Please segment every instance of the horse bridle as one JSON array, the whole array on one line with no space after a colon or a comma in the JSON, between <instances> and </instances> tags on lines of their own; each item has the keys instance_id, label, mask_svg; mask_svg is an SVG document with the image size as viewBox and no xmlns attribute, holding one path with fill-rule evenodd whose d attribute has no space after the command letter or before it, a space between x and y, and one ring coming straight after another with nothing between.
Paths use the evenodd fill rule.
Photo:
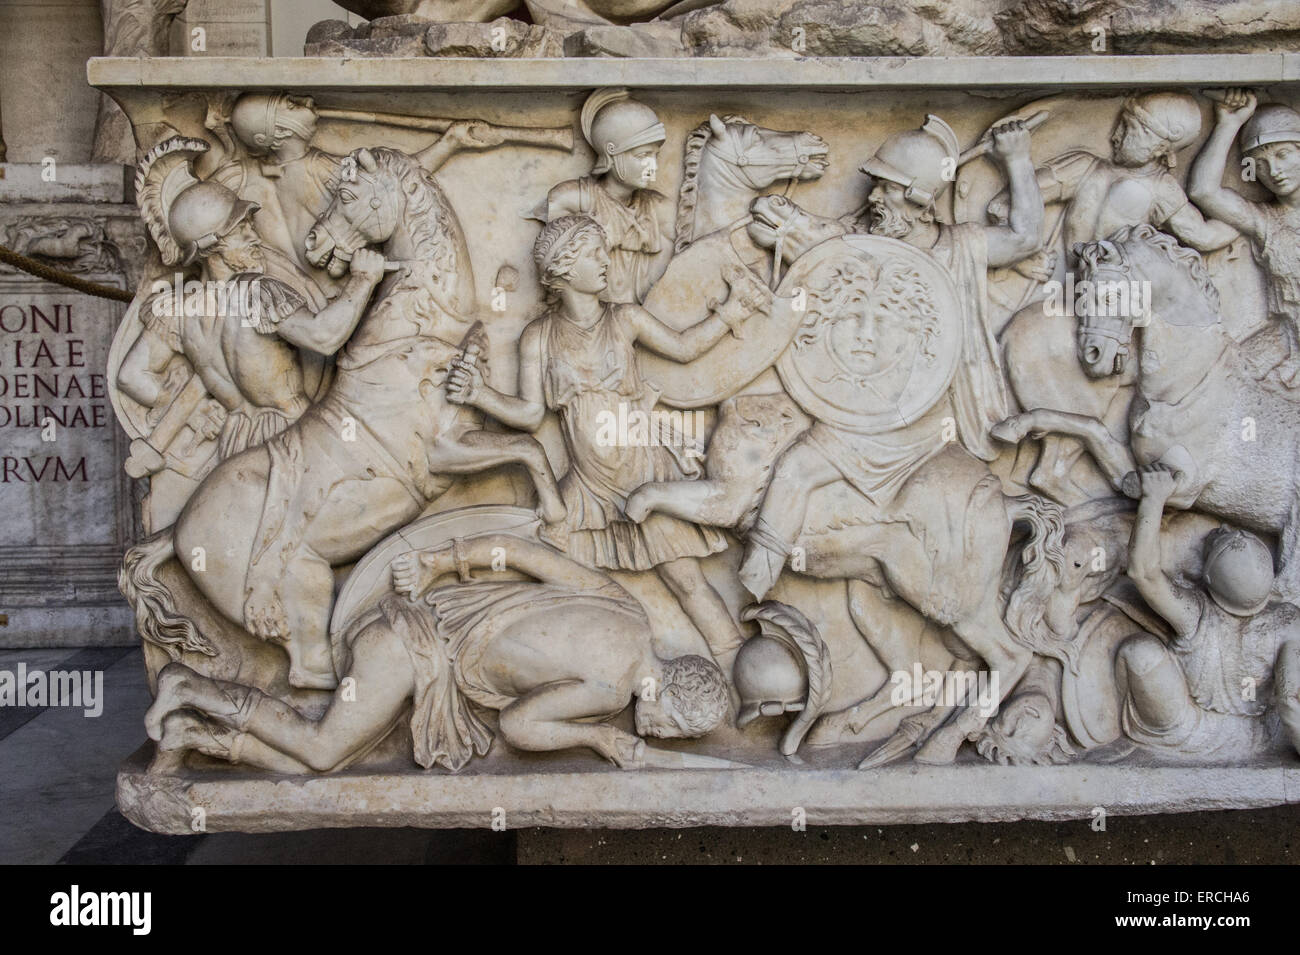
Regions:
<instances>
[{"instance_id":1,"label":"horse bridle","mask_svg":"<svg viewBox=\"0 0 1300 955\"><path fill-rule=\"evenodd\" d=\"M1121 324L1122 332L1100 324L1094 324L1090 322L1102 316L1083 314L1079 323L1079 335L1086 334L1112 341L1116 344L1115 365L1114 369L1116 373L1122 372L1132 349L1132 337L1135 326L1131 315L1124 316ZM1128 272L1122 269L1104 269L1092 268L1086 279L1094 288L1103 282L1126 282L1130 280ZM1115 276L1114 280L1106 276Z\"/></svg>"},{"instance_id":2,"label":"horse bridle","mask_svg":"<svg viewBox=\"0 0 1300 955\"><path fill-rule=\"evenodd\" d=\"M341 203L342 199L337 192L330 208L313 227L312 231L320 230L334 245L332 253L333 257L344 262L349 262L356 250L368 244L364 239L364 228L380 218L384 200L377 194L372 195L368 203L369 209L361 219L353 220L343 217L349 228L350 237L358 240L349 248L340 237L335 235L326 223L335 210L333 203ZM338 187L340 191L353 183L363 179L369 183L377 186L377 177L357 169L352 180L341 180Z\"/></svg>"},{"instance_id":3,"label":"horse bridle","mask_svg":"<svg viewBox=\"0 0 1300 955\"><path fill-rule=\"evenodd\" d=\"M796 217L792 215L776 228L775 233L776 237L773 249L773 262L772 277L770 286L774 292L779 286L785 236L795 223ZM786 189L781 196L788 199L797 181L792 177Z\"/></svg>"}]
</instances>

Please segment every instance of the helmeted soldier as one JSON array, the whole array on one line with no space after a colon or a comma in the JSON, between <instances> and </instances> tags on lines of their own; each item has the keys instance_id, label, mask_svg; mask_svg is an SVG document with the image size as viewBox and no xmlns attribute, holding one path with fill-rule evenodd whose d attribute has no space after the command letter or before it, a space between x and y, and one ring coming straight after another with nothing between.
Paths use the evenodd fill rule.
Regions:
<instances>
[{"instance_id":1,"label":"helmeted soldier","mask_svg":"<svg viewBox=\"0 0 1300 955\"><path fill-rule=\"evenodd\" d=\"M546 220L577 214L593 217L604 231L610 256L607 299L620 304L641 302L664 262L660 256L671 250L671 222L665 218L666 198L651 187L656 181L658 154L666 137L665 128L651 108L628 98L627 89L602 89L592 93L581 110L580 123L584 136L597 156L590 176L563 182L549 190L546 207Z\"/></svg>"},{"instance_id":2,"label":"helmeted soldier","mask_svg":"<svg viewBox=\"0 0 1300 955\"><path fill-rule=\"evenodd\" d=\"M219 456L223 458L264 442L296 420L309 405L298 346L325 355L343 343L360 317L371 290L382 275L382 258L372 252L353 266L353 275L336 302L316 313L296 290L268 272L268 254L251 221L260 208L217 182L196 180L190 168L190 161L208 147L203 141L174 138L151 150L142 161L137 187L142 214L168 267L199 267L199 283L183 282L180 272L173 285L163 283L141 307L143 328L119 369L118 384L127 395L151 409L150 420L156 424L178 394L173 359L182 355L211 398L196 407L195 429L214 435L220 421Z\"/></svg>"},{"instance_id":3,"label":"helmeted soldier","mask_svg":"<svg viewBox=\"0 0 1300 955\"><path fill-rule=\"evenodd\" d=\"M955 170L960 151L955 133L947 123L937 116L928 115L920 128L896 133L884 141L873 156L859 167L859 171L877 180L884 180L901 186L906 200L932 213L939 198L946 190Z\"/></svg>"},{"instance_id":4,"label":"helmeted soldier","mask_svg":"<svg viewBox=\"0 0 1300 955\"><path fill-rule=\"evenodd\" d=\"M957 137L945 121L929 114L921 127L892 135L859 169L873 180L865 208L855 216L855 224L863 231L903 240L932 254L948 269L962 298L964 339L962 359L952 387L952 401L958 439L969 452L985 460L995 459L999 450L989 436L989 429L1008 414L1009 402L999 347L988 317L987 270L1016 262L1038 249L1043 210L1029 157L1029 133L1022 122L1012 121L992 128L992 155L1005 165L1010 188L1012 209L1007 224L987 226L977 223L946 224L938 220L937 204L954 178L960 154Z\"/></svg>"},{"instance_id":5,"label":"helmeted soldier","mask_svg":"<svg viewBox=\"0 0 1300 955\"><path fill-rule=\"evenodd\" d=\"M1274 587L1274 566L1270 550L1257 536L1238 528L1220 527L1205 537L1201 587L1186 586L1172 578L1161 563L1161 515L1176 486L1176 474L1160 464L1140 471L1142 496L1132 534L1127 572L1145 601L1168 625L1174 636L1166 638L1145 634L1131 637L1119 646L1114 672L1119 684L1120 721L1127 737L1164 757L1240 761L1271 748L1280 721L1292 745L1300 749L1300 694L1296 694L1300 662L1300 610L1288 603L1269 600Z\"/></svg>"},{"instance_id":6,"label":"helmeted soldier","mask_svg":"<svg viewBox=\"0 0 1300 955\"><path fill-rule=\"evenodd\" d=\"M316 217L329 202L340 159L311 145L318 120L313 101L308 97L284 94L249 93L238 98L231 111L229 127L247 154L224 164L213 173L211 179L259 205L253 221L263 241L292 259L306 282L314 283L322 293L330 291L332 283L306 262L304 240Z\"/></svg>"},{"instance_id":7,"label":"helmeted soldier","mask_svg":"<svg viewBox=\"0 0 1300 955\"><path fill-rule=\"evenodd\" d=\"M1225 246L1238 236L1236 230L1221 222L1206 221L1187 197L1171 170L1177 166L1177 153L1195 141L1201 130L1201 113L1193 96L1175 91L1155 91L1125 98L1110 137L1111 154L1107 160L1085 150L1071 150L1050 159L1035 171L1044 203L1065 203L1061 231L1064 249L1110 237L1117 230L1144 222L1169 233L1190 247L1205 253ZM992 199L988 210L994 219L1006 219L1007 205L1005 192Z\"/></svg>"},{"instance_id":8,"label":"helmeted soldier","mask_svg":"<svg viewBox=\"0 0 1300 955\"><path fill-rule=\"evenodd\" d=\"M1288 107L1275 104L1258 107L1254 94L1244 90L1229 90L1216 94L1216 125L1194 163L1189 178L1189 194L1203 210L1239 230L1251 239L1253 255L1266 274L1268 316L1279 324L1281 344L1268 355L1255 355L1277 369L1280 380L1290 388L1300 387L1300 114ZM1221 184L1229 150L1240 130L1240 150L1249 171L1277 200L1272 202L1252 202Z\"/></svg>"},{"instance_id":9,"label":"helmeted soldier","mask_svg":"<svg viewBox=\"0 0 1300 955\"><path fill-rule=\"evenodd\" d=\"M181 193L173 202L168 215L168 227L181 253L180 265L190 265L211 251L259 209L257 203L241 199L228 189L215 182L198 182Z\"/></svg>"},{"instance_id":10,"label":"helmeted soldier","mask_svg":"<svg viewBox=\"0 0 1300 955\"><path fill-rule=\"evenodd\" d=\"M223 164L211 178L261 206L253 221L264 242L295 260L300 270L326 292L333 291L334 280L306 260L305 237L334 194L342 157L313 146L319 116L312 97L289 94L246 93L238 98L230 112L230 129L247 154ZM501 130L479 121L454 121L434 143L413 155L431 173L460 149L486 149L506 141Z\"/></svg>"},{"instance_id":11,"label":"helmeted soldier","mask_svg":"<svg viewBox=\"0 0 1300 955\"><path fill-rule=\"evenodd\" d=\"M1011 190L1012 210L1009 224L988 226L976 223L941 224L936 206L955 174L960 154L956 135L943 120L930 114L920 128L894 134L859 168L873 180L866 206L840 221L848 229L901 240L930 254L948 273L956 290L962 329L960 358L946 397L922 417L883 435L867 436L820 420L782 455L749 535L739 579L758 600L772 588L801 528L811 492L844 479L869 498L890 492L927 456L944 445L945 418L955 423L957 440L971 454L989 462L999 455L989 430L1009 414L1009 398L1001 360L1001 350L988 319L987 269L1016 262L1038 248L1043 209L1029 156L1029 132L1019 120L993 127L991 153L1005 165Z\"/></svg>"},{"instance_id":12,"label":"helmeted soldier","mask_svg":"<svg viewBox=\"0 0 1300 955\"><path fill-rule=\"evenodd\" d=\"M1103 240L1123 228L1146 224L1173 235L1182 243L1203 253L1224 247L1237 238L1238 232L1226 223L1205 219L1188 198L1174 174L1178 152L1197 140L1202 126L1200 108L1191 94L1175 91L1153 91L1125 98L1111 132L1108 157L1081 148L1065 151L1036 167L1036 179L1045 203L1061 205L1060 216L1042 253L1015 267L1019 275L1033 282L1027 290L1015 281L1015 298L1001 303L1007 331L1002 338L1007 360L1013 367L1029 362L1062 371L1053 378L1074 385L1071 403L1052 406L1090 408L1101 414L1106 406L1099 387L1078 375L1072 320L1067 335L1044 328L1044 298L1055 286L1045 280L1056 274L1058 263L1073 271L1077 263L1072 250L1079 244ZM1084 448L1076 441L1048 434L1029 482L1063 501L1076 492L1070 475ZM1009 198L1004 189L989 202L987 210L992 221L1007 221ZM1021 394L1022 401L1043 400L1039 395Z\"/></svg>"}]
</instances>

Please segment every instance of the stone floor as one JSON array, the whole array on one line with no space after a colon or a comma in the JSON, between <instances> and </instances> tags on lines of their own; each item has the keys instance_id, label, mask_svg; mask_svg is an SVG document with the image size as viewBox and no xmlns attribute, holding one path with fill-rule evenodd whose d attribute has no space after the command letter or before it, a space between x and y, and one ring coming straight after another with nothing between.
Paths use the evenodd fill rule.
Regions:
<instances>
[{"instance_id":1,"label":"stone floor","mask_svg":"<svg viewBox=\"0 0 1300 955\"><path fill-rule=\"evenodd\" d=\"M88 719L80 709L4 707L0 715L0 863L161 863L180 864L265 863L630 863L634 864L731 863L1096 863L1131 864L1300 863L1300 806L1168 816L1110 817L1105 832L1094 832L1088 822L840 827L811 827L802 833L786 829L708 829L641 831L527 829L503 833L475 830L354 829L259 835L227 833L165 837L138 830L117 812L113 800L115 769L142 741L141 720L149 700L140 653L123 647L79 650L0 650L0 669L103 670L105 704L101 716Z\"/></svg>"}]
</instances>

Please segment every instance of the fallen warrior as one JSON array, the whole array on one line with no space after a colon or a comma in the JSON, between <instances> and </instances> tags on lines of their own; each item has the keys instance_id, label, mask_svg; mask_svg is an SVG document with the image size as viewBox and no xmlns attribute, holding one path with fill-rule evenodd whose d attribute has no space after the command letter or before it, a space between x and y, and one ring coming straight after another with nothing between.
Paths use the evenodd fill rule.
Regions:
<instances>
[{"instance_id":1,"label":"fallen warrior","mask_svg":"<svg viewBox=\"0 0 1300 955\"><path fill-rule=\"evenodd\" d=\"M649 749L641 737L701 737L721 724L730 708L727 682L714 662L690 655L662 661L651 649L651 626L642 606L606 574L582 566L544 544L496 533L404 555L392 564L395 591L333 638L337 672L346 675L319 721L256 688L205 677L177 662L161 671L156 698L145 724L160 753L155 768L175 765L185 750L278 772L326 772L343 768L377 745L409 710L415 760L421 767L459 771L475 754L486 755L494 735L483 719L485 709L499 711L498 732L509 746L533 752L588 747L621 768L735 766L725 760ZM492 566L495 548L503 548L509 567L535 580L473 580L469 569ZM624 709L636 695L635 736L607 723ZM461 582L434 588L436 581L456 572Z\"/></svg>"}]
</instances>

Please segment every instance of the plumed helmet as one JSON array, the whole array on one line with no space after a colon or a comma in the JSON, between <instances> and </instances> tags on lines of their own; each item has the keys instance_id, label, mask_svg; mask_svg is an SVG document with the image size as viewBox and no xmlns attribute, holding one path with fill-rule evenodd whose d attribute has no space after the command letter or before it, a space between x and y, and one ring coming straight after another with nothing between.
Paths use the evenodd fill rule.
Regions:
<instances>
[{"instance_id":1,"label":"plumed helmet","mask_svg":"<svg viewBox=\"0 0 1300 955\"><path fill-rule=\"evenodd\" d=\"M785 644L769 636L758 635L745 642L738 652L733 667L733 680L742 701L736 724L741 728L758 717L802 710L808 690L806 678L797 658Z\"/></svg>"},{"instance_id":2,"label":"plumed helmet","mask_svg":"<svg viewBox=\"0 0 1300 955\"><path fill-rule=\"evenodd\" d=\"M233 191L214 181L202 181L190 187L178 195L171 205L168 216L168 226L173 239L179 247L183 256L182 264L188 264L207 252L221 238L237 227L240 223L260 207L255 203L240 199Z\"/></svg>"},{"instance_id":3,"label":"plumed helmet","mask_svg":"<svg viewBox=\"0 0 1300 955\"><path fill-rule=\"evenodd\" d=\"M893 134L879 147L874 156L859 168L862 173L902 185L908 200L922 206L929 206L943 193L955 171L960 151L955 133L941 118L930 114L920 128Z\"/></svg>"},{"instance_id":4,"label":"plumed helmet","mask_svg":"<svg viewBox=\"0 0 1300 955\"><path fill-rule=\"evenodd\" d=\"M609 170L614 156L648 144L663 142L666 137L665 128L653 110L643 104L631 100L625 88L608 88L595 91L586 101L581 112L580 123L584 136L598 157L592 173L599 175Z\"/></svg>"},{"instance_id":5,"label":"plumed helmet","mask_svg":"<svg viewBox=\"0 0 1300 955\"><path fill-rule=\"evenodd\" d=\"M1255 535L1239 529L1220 528L1208 537L1204 565L1204 582L1212 597L1224 610L1239 616L1252 616L1267 606L1274 579L1274 571L1272 555L1264 543Z\"/></svg>"},{"instance_id":6,"label":"plumed helmet","mask_svg":"<svg viewBox=\"0 0 1300 955\"><path fill-rule=\"evenodd\" d=\"M1123 109L1162 139L1169 143L1174 152L1191 144L1200 133L1202 125L1201 111L1195 99L1189 94L1173 91L1157 91L1129 97L1124 102Z\"/></svg>"},{"instance_id":7,"label":"plumed helmet","mask_svg":"<svg viewBox=\"0 0 1300 955\"><path fill-rule=\"evenodd\" d=\"M1241 140L1241 152L1247 153L1261 146L1277 142L1300 142L1300 113L1286 106L1278 104L1270 104L1259 107L1243 126L1240 134Z\"/></svg>"},{"instance_id":8,"label":"plumed helmet","mask_svg":"<svg viewBox=\"0 0 1300 955\"><path fill-rule=\"evenodd\" d=\"M756 621L760 632L742 645L733 664L733 681L742 700L736 726L743 727L758 717L797 712L780 740L780 753L795 761L798 748L815 721L823 713L830 698L831 666L829 651L814 625L795 608L776 601L767 601L743 609L741 622Z\"/></svg>"}]
</instances>

